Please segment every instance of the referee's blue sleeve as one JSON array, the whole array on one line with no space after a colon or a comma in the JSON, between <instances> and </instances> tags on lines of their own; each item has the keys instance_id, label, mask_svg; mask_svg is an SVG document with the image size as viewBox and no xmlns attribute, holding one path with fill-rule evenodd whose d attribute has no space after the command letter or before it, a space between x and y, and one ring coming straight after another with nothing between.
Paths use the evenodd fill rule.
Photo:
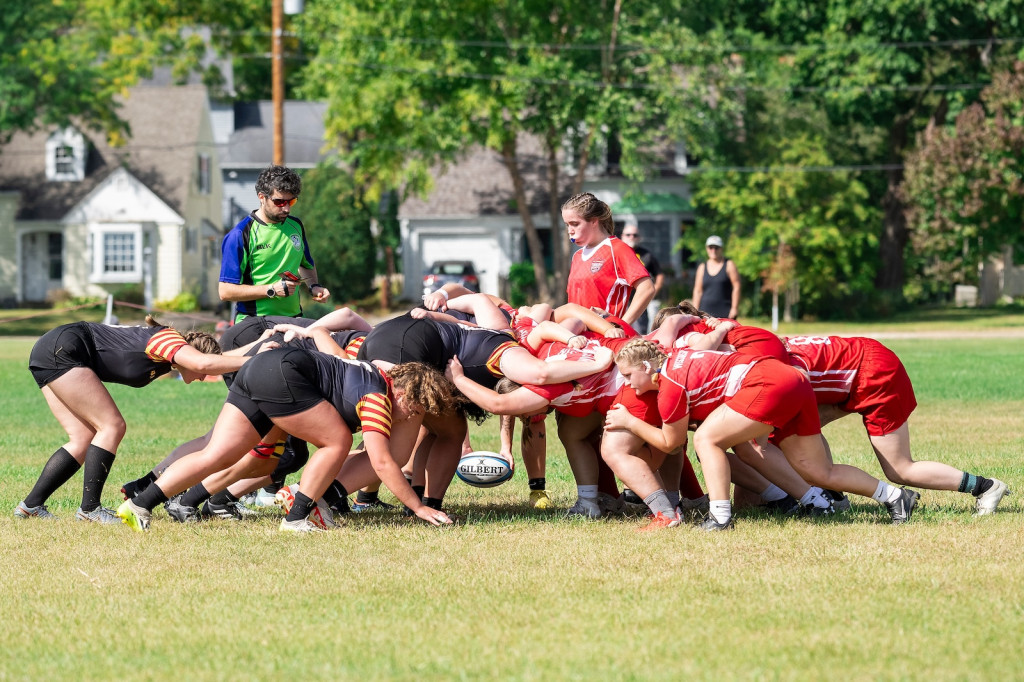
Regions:
<instances>
[{"instance_id":1,"label":"referee's blue sleeve","mask_svg":"<svg viewBox=\"0 0 1024 682\"><path fill-rule=\"evenodd\" d=\"M244 256L244 245L242 241L242 234L240 230L232 229L225 236L222 242L222 263L219 281L234 284L241 284L241 278L242 260Z\"/></svg>"}]
</instances>

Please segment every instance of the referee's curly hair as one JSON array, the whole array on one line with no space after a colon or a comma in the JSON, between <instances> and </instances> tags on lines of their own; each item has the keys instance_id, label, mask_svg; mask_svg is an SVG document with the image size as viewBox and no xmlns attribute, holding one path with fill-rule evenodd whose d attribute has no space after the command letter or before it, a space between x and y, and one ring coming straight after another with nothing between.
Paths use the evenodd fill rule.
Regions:
<instances>
[{"instance_id":1,"label":"referee's curly hair","mask_svg":"<svg viewBox=\"0 0 1024 682\"><path fill-rule=\"evenodd\" d=\"M298 197L301 192L301 178L296 172L287 167L276 165L271 165L260 173L255 185L256 192L270 198L275 190Z\"/></svg>"}]
</instances>

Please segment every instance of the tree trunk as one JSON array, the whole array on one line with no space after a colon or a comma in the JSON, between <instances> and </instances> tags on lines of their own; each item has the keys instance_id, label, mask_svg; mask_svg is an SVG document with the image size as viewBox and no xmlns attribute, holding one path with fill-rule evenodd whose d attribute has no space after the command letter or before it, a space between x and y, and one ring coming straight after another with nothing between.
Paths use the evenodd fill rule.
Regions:
<instances>
[{"instance_id":1,"label":"tree trunk","mask_svg":"<svg viewBox=\"0 0 1024 682\"><path fill-rule=\"evenodd\" d=\"M546 140L548 155L548 186L552 252L554 279L556 283L568 282L568 278L571 250L567 232L562 227L561 213L560 209L561 201L559 194L560 186L559 182L560 170L557 154L557 148L552 136ZM566 287L556 286L551 293L557 299L558 305L567 301Z\"/></svg>"},{"instance_id":2,"label":"tree trunk","mask_svg":"<svg viewBox=\"0 0 1024 682\"><path fill-rule=\"evenodd\" d=\"M515 197L519 214L523 223L524 230L532 263L534 267L538 290L538 297L545 302L552 302L552 298L544 260L542 244L531 214L516 151L516 139L514 135L505 139L502 146L502 155L513 183Z\"/></svg>"},{"instance_id":3,"label":"tree trunk","mask_svg":"<svg viewBox=\"0 0 1024 682\"><path fill-rule=\"evenodd\" d=\"M880 262L880 269L876 280L879 290L901 298L905 280L904 251L909 237L907 227L904 204L900 197L899 191L903 178L902 164L907 132L907 122L899 121L890 132L890 146L892 162L901 166L887 171L887 185L886 192L882 200L883 216L883 228L879 244Z\"/></svg>"}]
</instances>

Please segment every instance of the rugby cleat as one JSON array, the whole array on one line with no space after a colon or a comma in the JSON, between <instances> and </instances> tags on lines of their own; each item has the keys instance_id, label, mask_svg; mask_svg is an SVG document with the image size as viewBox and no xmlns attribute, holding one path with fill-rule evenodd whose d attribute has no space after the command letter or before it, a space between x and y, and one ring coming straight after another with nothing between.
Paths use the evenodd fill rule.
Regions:
<instances>
[{"instance_id":1,"label":"rugby cleat","mask_svg":"<svg viewBox=\"0 0 1024 682\"><path fill-rule=\"evenodd\" d=\"M127 500L121 504L116 513L117 517L121 518L124 523L137 532L144 532L148 530L151 522L151 512L137 505L131 500Z\"/></svg>"},{"instance_id":2,"label":"rugby cleat","mask_svg":"<svg viewBox=\"0 0 1024 682\"><path fill-rule=\"evenodd\" d=\"M637 532L650 532L668 528L672 528L680 525L682 519L677 510L670 515L660 512L656 513L647 525L637 529Z\"/></svg>"},{"instance_id":3,"label":"rugby cleat","mask_svg":"<svg viewBox=\"0 0 1024 682\"><path fill-rule=\"evenodd\" d=\"M893 525L899 525L908 522L911 518L912 514L918 503L920 496L918 492L905 488L900 488L901 494L894 502L886 502L885 506L889 512Z\"/></svg>"},{"instance_id":4,"label":"rugby cleat","mask_svg":"<svg viewBox=\"0 0 1024 682\"><path fill-rule=\"evenodd\" d=\"M22 519L37 518L55 520L58 519L54 514L50 513L45 504L34 507L30 507L26 506L24 501L20 501L12 514L17 518Z\"/></svg>"},{"instance_id":5,"label":"rugby cleat","mask_svg":"<svg viewBox=\"0 0 1024 682\"><path fill-rule=\"evenodd\" d=\"M976 497L976 515L985 515L995 513L999 504L1005 495L1011 494L1006 484L999 480L993 478L991 487L985 492Z\"/></svg>"},{"instance_id":6,"label":"rugby cleat","mask_svg":"<svg viewBox=\"0 0 1024 682\"><path fill-rule=\"evenodd\" d=\"M116 511L102 506L100 506L89 512L85 512L81 507L76 511L75 518L80 521L104 524L120 524L121 520L116 515Z\"/></svg>"}]
</instances>

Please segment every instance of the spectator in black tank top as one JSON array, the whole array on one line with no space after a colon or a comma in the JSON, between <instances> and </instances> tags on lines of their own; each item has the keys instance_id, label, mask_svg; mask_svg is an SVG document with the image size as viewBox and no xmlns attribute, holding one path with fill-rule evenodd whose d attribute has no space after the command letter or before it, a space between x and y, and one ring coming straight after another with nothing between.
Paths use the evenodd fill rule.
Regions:
<instances>
[{"instance_id":1,"label":"spectator in black tank top","mask_svg":"<svg viewBox=\"0 0 1024 682\"><path fill-rule=\"evenodd\" d=\"M718 235L711 235L706 241L707 261L699 265L697 269L692 299L694 306L720 318L737 319L741 288L738 271L733 261L723 258L723 240Z\"/></svg>"}]
</instances>

